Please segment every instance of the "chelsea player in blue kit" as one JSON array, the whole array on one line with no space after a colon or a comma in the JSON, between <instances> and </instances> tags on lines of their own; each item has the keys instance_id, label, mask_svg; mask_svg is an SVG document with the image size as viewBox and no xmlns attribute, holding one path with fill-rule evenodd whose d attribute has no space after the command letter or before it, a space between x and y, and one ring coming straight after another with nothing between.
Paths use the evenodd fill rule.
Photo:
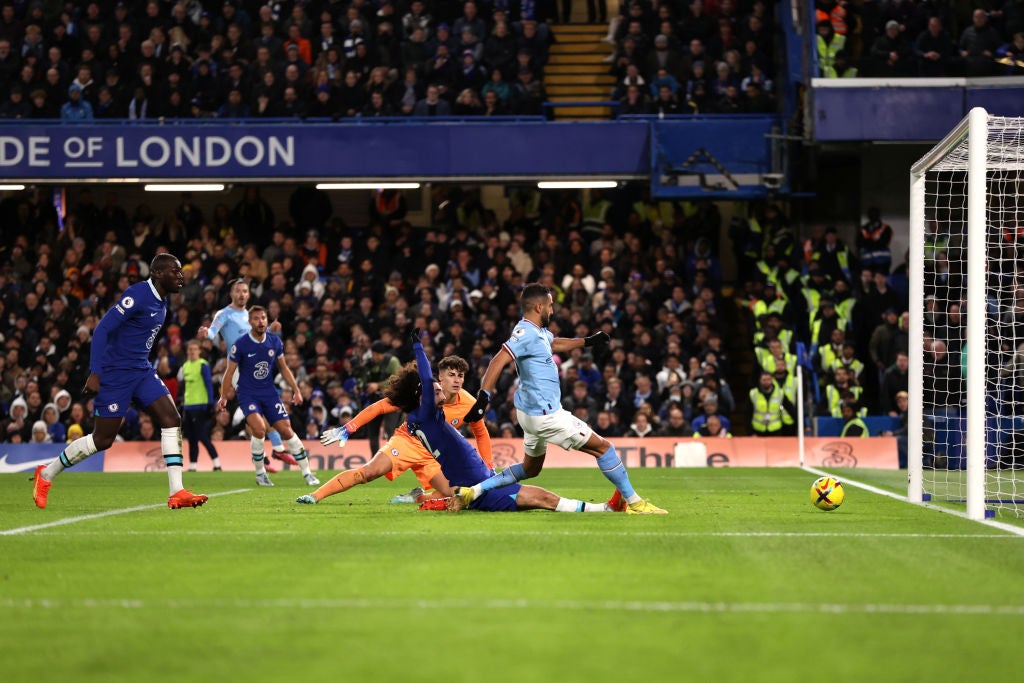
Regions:
<instances>
[{"instance_id":1,"label":"chelsea player in blue kit","mask_svg":"<svg viewBox=\"0 0 1024 683\"><path fill-rule=\"evenodd\" d=\"M90 362L90 372L82 395L94 397L95 426L92 433L69 443L56 459L47 465L36 467L33 496L37 507L45 508L51 483L58 474L93 454L112 445L123 423L126 412L134 399L151 417L160 429L160 441L169 481L168 506L172 509L201 506L208 496L195 494L183 488L181 419L166 385L159 379L148 357L166 318L169 295L180 291L184 284L181 263L170 253L161 253L150 264L151 278L127 288L119 300L107 311L93 333Z\"/></svg>"},{"instance_id":2,"label":"chelsea player in blue kit","mask_svg":"<svg viewBox=\"0 0 1024 683\"><path fill-rule=\"evenodd\" d=\"M520 383L514 398L518 421L524 432L524 462L514 464L496 475L471 487L460 488L454 492L455 507L467 506L481 495L492 489L537 476L543 468L547 442L554 443L567 450L578 450L595 457L603 475L616 486L617 493L609 503L617 507L623 503L626 512L632 514L668 514L664 510L641 498L632 487L625 467L612 444L562 407L559 374L551 355L577 348L609 344L608 335L602 331L585 338L557 338L547 329L554 311L552 295L545 285L535 283L525 286L519 298L524 317L514 328L510 337L490 362L482 380L477 402L466 418L467 422L482 419L501 372L508 363L515 361Z\"/></svg>"},{"instance_id":3,"label":"chelsea player in blue kit","mask_svg":"<svg viewBox=\"0 0 1024 683\"><path fill-rule=\"evenodd\" d=\"M218 409L223 411L235 392L232 380L237 368L239 375L237 389L238 398L251 436L251 451L257 483L262 486L273 486L266 472L264 461L264 419L280 432L289 451L298 463L306 483L311 486L318 486L320 482L311 471L306 451L297 435L292 431L287 410L274 383L274 366L278 369L293 391L292 403L299 406L303 400L299 386L284 360L283 347L280 337L267 331L268 323L267 310L260 306L254 306L248 311L250 331L235 340L231 347L221 386L221 397L218 402Z\"/></svg>"},{"instance_id":4,"label":"chelsea player in blue kit","mask_svg":"<svg viewBox=\"0 0 1024 683\"><path fill-rule=\"evenodd\" d=\"M412 339L416 361L407 365L389 379L384 389L384 395L407 414L407 430L437 459L444 475L452 486L468 486L493 474L472 444L447 420L442 407L444 395L441 385L433 379L429 360L420 341L419 330L415 330ZM469 504L469 508L484 511L513 511L541 509L563 512L612 512L613 508L603 503L597 504L563 498L538 486L522 485L514 481L486 491Z\"/></svg>"},{"instance_id":5,"label":"chelsea player in blue kit","mask_svg":"<svg viewBox=\"0 0 1024 683\"><path fill-rule=\"evenodd\" d=\"M229 282L230 304L217 312L209 327L203 326L199 328L197 335L200 339L209 339L216 342L218 336L222 339L224 352L230 349L235 340L249 332L251 328L246 306L250 297L250 287L245 280L239 278ZM294 466L299 465L284 447L280 434L265 421L265 431L271 443L274 457ZM274 322L269 325L268 330L276 334L280 331L280 323Z\"/></svg>"}]
</instances>

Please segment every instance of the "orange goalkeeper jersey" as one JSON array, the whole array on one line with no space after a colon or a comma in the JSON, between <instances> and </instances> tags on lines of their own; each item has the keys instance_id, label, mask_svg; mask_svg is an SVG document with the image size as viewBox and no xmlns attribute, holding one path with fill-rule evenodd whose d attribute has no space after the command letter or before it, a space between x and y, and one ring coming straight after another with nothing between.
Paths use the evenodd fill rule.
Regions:
<instances>
[{"instance_id":1,"label":"orange goalkeeper jersey","mask_svg":"<svg viewBox=\"0 0 1024 683\"><path fill-rule=\"evenodd\" d=\"M366 407L353 417L345 426L351 435L377 417L399 411L399 408L385 398ZM455 397L455 401L441 405L447 420L458 430L463 426L466 416L477 400L463 388ZM470 424L476 443L477 449L488 468L494 468L489 434L482 420ZM391 438L391 441L422 450L424 457L432 458L419 441L408 432L407 424L403 421Z\"/></svg>"}]
</instances>

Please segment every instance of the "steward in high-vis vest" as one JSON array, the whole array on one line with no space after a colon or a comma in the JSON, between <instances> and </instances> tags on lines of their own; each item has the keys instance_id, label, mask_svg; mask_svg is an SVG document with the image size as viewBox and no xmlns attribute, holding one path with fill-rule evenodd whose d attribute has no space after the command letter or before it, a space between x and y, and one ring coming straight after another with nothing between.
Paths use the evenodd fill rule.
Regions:
<instances>
[{"instance_id":1,"label":"steward in high-vis vest","mask_svg":"<svg viewBox=\"0 0 1024 683\"><path fill-rule=\"evenodd\" d=\"M755 436L779 436L783 434L784 427L783 412L795 413L795 405L785 395L784 391L775 382L771 373L762 372L760 376L758 386L750 390L749 396L752 407L752 414L751 427Z\"/></svg>"},{"instance_id":2,"label":"steward in high-vis vest","mask_svg":"<svg viewBox=\"0 0 1024 683\"><path fill-rule=\"evenodd\" d=\"M858 414L858 407L856 401L847 400L842 403L842 416L845 422L840 437L870 437L869 429L864 421Z\"/></svg>"},{"instance_id":3,"label":"steward in high-vis vest","mask_svg":"<svg viewBox=\"0 0 1024 683\"><path fill-rule=\"evenodd\" d=\"M187 359L178 372L179 391L183 396L182 425L182 435L189 443L189 470L195 472L198 459L198 443L202 443L210 456L215 471L221 470L218 454L211 439L213 408L217 400L213 390L211 369L207 361L201 357L201 344L193 339L187 343Z\"/></svg>"},{"instance_id":4,"label":"steward in high-vis vest","mask_svg":"<svg viewBox=\"0 0 1024 683\"><path fill-rule=\"evenodd\" d=\"M782 359L776 359L775 368L773 375L775 382L781 389L785 398L795 406L793 411L784 411L782 416L783 420L783 436L797 436L797 428L795 407L798 400L798 389L795 371L790 369Z\"/></svg>"},{"instance_id":5,"label":"steward in high-vis vest","mask_svg":"<svg viewBox=\"0 0 1024 683\"><path fill-rule=\"evenodd\" d=\"M835 68L836 55L845 48L846 37L835 32L832 23L827 20L817 22L817 45L820 73L823 78L837 78L838 74Z\"/></svg>"}]
</instances>

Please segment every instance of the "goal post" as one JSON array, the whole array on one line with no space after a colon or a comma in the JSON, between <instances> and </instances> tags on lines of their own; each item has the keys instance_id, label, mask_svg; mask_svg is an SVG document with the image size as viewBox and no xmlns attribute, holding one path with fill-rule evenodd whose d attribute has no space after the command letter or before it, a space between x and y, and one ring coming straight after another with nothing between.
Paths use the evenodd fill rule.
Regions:
<instances>
[{"instance_id":1,"label":"goal post","mask_svg":"<svg viewBox=\"0 0 1024 683\"><path fill-rule=\"evenodd\" d=\"M1024 278L1018 277L1017 256L1024 258L1024 211L1018 211L1018 191L1024 192L1024 119L992 116L977 107L937 145L912 166L910 177L910 285L908 457L910 500L962 504L972 520L1005 512L1019 518L1024 512L1024 477L1018 493L1015 471L1024 464L1024 416L1024 364L1013 366L1017 349L1024 341ZM1019 324L1015 316L1019 302L1021 314Z\"/></svg>"}]
</instances>

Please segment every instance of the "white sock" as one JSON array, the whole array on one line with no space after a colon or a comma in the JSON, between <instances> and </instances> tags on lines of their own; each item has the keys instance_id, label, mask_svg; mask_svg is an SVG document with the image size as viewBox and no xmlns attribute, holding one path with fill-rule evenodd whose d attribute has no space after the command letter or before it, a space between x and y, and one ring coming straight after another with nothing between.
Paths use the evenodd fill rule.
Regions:
<instances>
[{"instance_id":1,"label":"white sock","mask_svg":"<svg viewBox=\"0 0 1024 683\"><path fill-rule=\"evenodd\" d=\"M190 463L188 470L190 472L195 472L197 471L197 467L195 463Z\"/></svg>"},{"instance_id":2,"label":"white sock","mask_svg":"<svg viewBox=\"0 0 1024 683\"><path fill-rule=\"evenodd\" d=\"M634 493L634 494L626 499L627 504L634 504L643 500L639 495Z\"/></svg>"},{"instance_id":3,"label":"white sock","mask_svg":"<svg viewBox=\"0 0 1024 683\"><path fill-rule=\"evenodd\" d=\"M182 471L183 467L179 466L168 466L167 469L169 488L169 492L171 495L183 489Z\"/></svg>"},{"instance_id":4,"label":"white sock","mask_svg":"<svg viewBox=\"0 0 1024 683\"><path fill-rule=\"evenodd\" d=\"M221 467L219 459L219 457L216 457L212 459L212 463L214 468L219 468Z\"/></svg>"},{"instance_id":5,"label":"white sock","mask_svg":"<svg viewBox=\"0 0 1024 683\"><path fill-rule=\"evenodd\" d=\"M47 481L51 481L66 468L78 463L98 451L91 433L90 434L73 441L67 445L61 455L49 464L41 473L42 478Z\"/></svg>"},{"instance_id":6,"label":"white sock","mask_svg":"<svg viewBox=\"0 0 1024 683\"><path fill-rule=\"evenodd\" d=\"M473 491L473 496L474 500L482 495L483 492L480 483L471 487Z\"/></svg>"},{"instance_id":7,"label":"white sock","mask_svg":"<svg viewBox=\"0 0 1024 683\"><path fill-rule=\"evenodd\" d=\"M182 481L183 460L182 455L182 436L180 426L170 428L161 428L160 435L161 451L167 465L167 471L170 494L174 494L184 488Z\"/></svg>"},{"instance_id":8,"label":"white sock","mask_svg":"<svg viewBox=\"0 0 1024 683\"><path fill-rule=\"evenodd\" d=\"M304 454L304 449L301 440L293 433L292 437L285 442L290 453L297 458L301 471L304 476L311 473L308 457L298 457Z\"/></svg>"},{"instance_id":9,"label":"white sock","mask_svg":"<svg viewBox=\"0 0 1024 683\"><path fill-rule=\"evenodd\" d=\"M257 475L266 474L264 463L264 440L251 437L250 441L251 447L251 451L255 472Z\"/></svg>"},{"instance_id":10,"label":"white sock","mask_svg":"<svg viewBox=\"0 0 1024 683\"><path fill-rule=\"evenodd\" d=\"M559 498L555 511L558 512L609 512L612 510L604 503L596 504L573 499Z\"/></svg>"}]
</instances>

